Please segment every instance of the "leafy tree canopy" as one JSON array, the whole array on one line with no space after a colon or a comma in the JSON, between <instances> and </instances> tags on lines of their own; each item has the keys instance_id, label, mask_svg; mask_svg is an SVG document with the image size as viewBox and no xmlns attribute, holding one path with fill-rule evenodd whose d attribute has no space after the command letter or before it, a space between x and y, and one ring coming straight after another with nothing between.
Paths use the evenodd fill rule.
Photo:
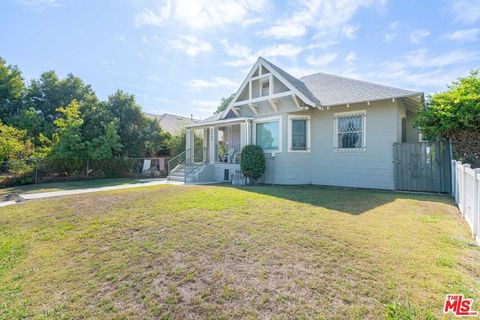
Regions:
<instances>
[{"instance_id":1,"label":"leafy tree canopy","mask_svg":"<svg viewBox=\"0 0 480 320\"><path fill-rule=\"evenodd\" d=\"M449 138L453 137L458 133L465 130L476 131L480 130L480 75L479 71L472 71L468 77L458 79L451 84L446 91L434 94L428 99L425 109L418 114L416 125L420 127L423 134L428 138L433 139L438 137Z\"/></svg>"},{"instance_id":2,"label":"leafy tree canopy","mask_svg":"<svg viewBox=\"0 0 480 320\"><path fill-rule=\"evenodd\" d=\"M13 117L19 113L22 105L22 101L25 89L23 79L20 72L16 66L7 65L4 59L0 58L0 119L7 123L10 123Z\"/></svg>"},{"instance_id":3,"label":"leafy tree canopy","mask_svg":"<svg viewBox=\"0 0 480 320\"><path fill-rule=\"evenodd\" d=\"M17 129L11 126L6 125L0 122L0 161L10 160L14 160L20 158L24 158L31 155L33 149L30 141L27 136L25 131Z\"/></svg>"},{"instance_id":4,"label":"leafy tree canopy","mask_svg":"<svg viewBox=\"0 0 480 320\"><path fill-rule=\"evenodd\" d=\"M217 114L221 113L226 110L226 109L230 103L233 99L235 95L235 93L232 93L231 95L227 97L223 97L220 102L220 104L215 112L215 114Z\"/></svg>"},{"instance_id":5,"label":"leafy tree canopy","mask_svg":"<svg viewBox=\"0 0 480 320\"><path fill-rule=\"evenodd\" d=\"M469 76L456 80L450 85L446 91L434 94L429 99L424 110L418 114L416 125L420 127L422 133L429 139L446 138L450 138L453 143L456 158L470 164L475 167L480 167L480 75L479 71L472 71Z\"/></svg>"}]
</instances>

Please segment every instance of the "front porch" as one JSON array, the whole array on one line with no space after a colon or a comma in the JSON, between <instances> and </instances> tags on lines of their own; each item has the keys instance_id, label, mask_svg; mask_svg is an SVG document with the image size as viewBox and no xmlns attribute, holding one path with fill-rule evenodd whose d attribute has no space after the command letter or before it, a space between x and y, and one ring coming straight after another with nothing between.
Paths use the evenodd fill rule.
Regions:
<instances>
[{"instance_id":1,"label":"front porch","mask_svg":"<svg viewBox=\"0 0 480 320\"><path fill-rule=\"evenodd\" d=\"M186 158L187 162L218 164L239 164L241 151L244 146L250 143L250 135L251 119L247 118L237 118L233 119L228 119L205 123L200 123L186 127ZM202 142L202 153L194 149L200 147L196 141L196 137L200 137Z\"/></svg>"},{"instance_id":2,"label":"front porch","mask_svg":"<svg viewBox=\"0 0 480 320\"><path fill-rule=\"evenodd\" d=\"M186 138L185 165L192 168L190 174L186 170L185 177L185 181L231 181L233 176L240 171L241 150L246 145L251 143L251 118L236 118L234 119L227 119L211 122L192 125L186 128Z\"/></svg>"}]
</instances>

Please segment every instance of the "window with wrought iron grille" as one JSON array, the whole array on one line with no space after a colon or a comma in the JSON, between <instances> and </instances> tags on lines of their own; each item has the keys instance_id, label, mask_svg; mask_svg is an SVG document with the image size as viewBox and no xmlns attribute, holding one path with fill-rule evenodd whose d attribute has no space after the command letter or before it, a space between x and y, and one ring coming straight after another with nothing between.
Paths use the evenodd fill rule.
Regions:
<instances>
[{"instance_id":1,"label":"window with wrought iron grille","mask_svg":"<svg viewBox=\"0 0 480 320\"><path fill-rule=\"evenodd\" d=\"M334 143L334 149L340 151L346 151L350 150L355 151L362 151L366 149L365 133L366 111L356 111L358 112L342 113L338 113L334 115L335 132Z\"/></svg>"}]
</instances>

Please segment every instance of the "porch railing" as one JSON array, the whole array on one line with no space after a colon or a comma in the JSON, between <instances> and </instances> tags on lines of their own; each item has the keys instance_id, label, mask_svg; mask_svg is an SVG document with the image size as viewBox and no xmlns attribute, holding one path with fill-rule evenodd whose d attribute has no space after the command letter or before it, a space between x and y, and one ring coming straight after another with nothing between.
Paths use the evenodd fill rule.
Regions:
<instances>
[{"instance_id":1,"label":"porch railing","mask_svg":"<svg viewBox=\"0 0 480 320\"><path fill-rule=\"evenodd\" d=\"M206 158L203 157L207 149L208 148L202 148L201 150L196 152L188 159L186 159L186 163L190 165L186 166L185 165L184 178L186 182L188 175L195 173L198 169L205 165L207 162ZM196 157L197 159L201 156L203 161L200 163L196 163L195 161Z\"/></svg>"},{"instance_id":2,"label":"porch railing","mask_svg":"<svg viewBox=\"0 0 480 320\"><path fill-rule=\"evenodd\" d=\"M186 160L186 153L190 150L186 150L171 159L167 162L168 172L168 176L170 175L171 171L181 164L185 164Z\"/></svg>"}]
</instances>

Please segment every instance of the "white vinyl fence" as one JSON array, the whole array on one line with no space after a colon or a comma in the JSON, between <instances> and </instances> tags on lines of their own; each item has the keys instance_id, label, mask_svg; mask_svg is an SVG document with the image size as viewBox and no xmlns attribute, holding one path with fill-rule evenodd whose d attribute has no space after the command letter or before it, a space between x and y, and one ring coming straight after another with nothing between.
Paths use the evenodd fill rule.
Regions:
<instances>
[{"instance_id":1,"label":"white vinyl fence","mask_svg":"<svg viewBox=\"0 0 480 320\"><path fill-rule=\"evenodd\" d=\"M480 169L472 169L469 164L463 164L459 161L452 160L452 194L459 209L462 215L469 225L472 231L473 236L476 242L480 244Z\"/></svg>"}]
</instances>

